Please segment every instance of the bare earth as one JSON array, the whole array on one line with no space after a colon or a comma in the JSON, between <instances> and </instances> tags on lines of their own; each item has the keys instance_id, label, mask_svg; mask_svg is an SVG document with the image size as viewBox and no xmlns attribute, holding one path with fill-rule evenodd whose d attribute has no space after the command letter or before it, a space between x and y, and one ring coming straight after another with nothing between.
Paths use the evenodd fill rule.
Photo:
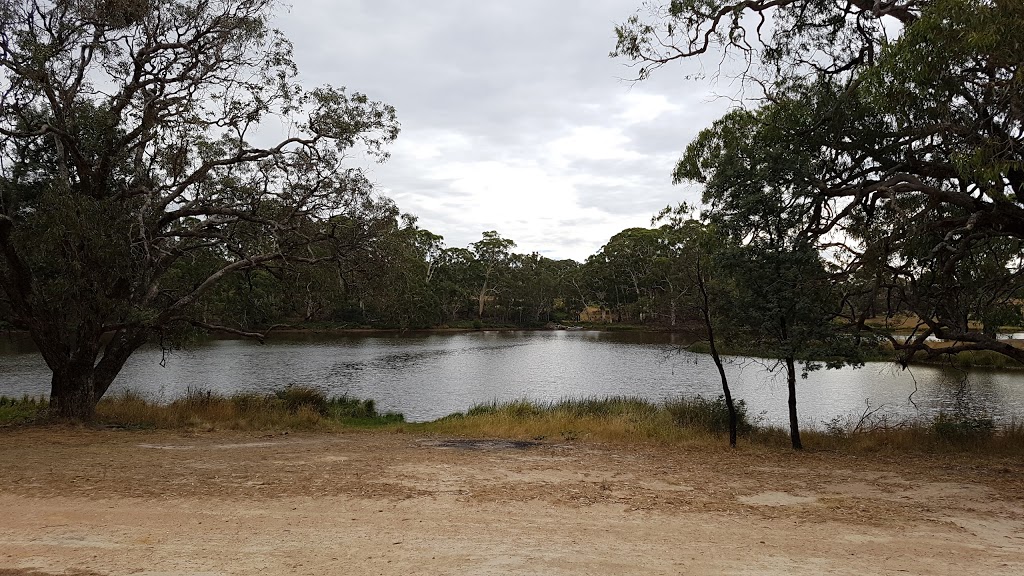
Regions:
<instances>
[{"instance_id":1,"label":"bare earth","mask_svg":"<svg viewBox=\"0 0 1024 576\"><path fill-rule=\"evenodd\" d=\"M758 574L1024 574L1024 461L957 457L858 457L821 453L794 454L742 448L737 452L571 443L514 444L457 442L399 434L371 433L265 436L240 433L143 432L33 429L0 431L0 576L57 574L146 575L283 574Z\"/></svg>"}]
</instances>

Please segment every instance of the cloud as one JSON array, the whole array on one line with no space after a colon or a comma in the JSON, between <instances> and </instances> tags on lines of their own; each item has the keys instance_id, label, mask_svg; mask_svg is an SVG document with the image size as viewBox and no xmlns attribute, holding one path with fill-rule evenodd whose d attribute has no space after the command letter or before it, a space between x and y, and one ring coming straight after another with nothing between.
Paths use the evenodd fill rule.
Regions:
<instances>
[{"instance_id":1,"label":"cloud","mask_svg":"<svg viewBox=\"0 0 1024 576\"><path fill-rule=\"evenodd\" d=\"M403 129L388 164L366 166L381 191L395 199L401 209L419 216L420 225L446 237L447 244L461 247L480 238L482 230L495 230L518 243L517 249L582 260L627 226L648 226L651 216L663 206L696 197L695 190L670 186L671 170L687 142L725 110L723 102L710 100L704 87L682 82L684 67L670 68L639 85L621 80L634 74L624 63L606 57L614 45L614 27L639 7L639 2L615 0L498 3L461 0L438 3L374 0L342 2L306 0L279 17L277 24L294 43L296 59L305 83L343 85L396 106Z\"/></svg>"}]
</instances>

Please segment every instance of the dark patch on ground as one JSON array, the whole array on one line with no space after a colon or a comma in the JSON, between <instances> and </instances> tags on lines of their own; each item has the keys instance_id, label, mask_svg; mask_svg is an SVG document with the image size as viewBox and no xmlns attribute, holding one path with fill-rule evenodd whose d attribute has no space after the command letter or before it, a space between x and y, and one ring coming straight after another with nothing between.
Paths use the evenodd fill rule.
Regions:
<instances>
[{"instance_id":1,"label":"dark patch on ground","mask_svg":"<svg viewBox=\"0 0 1024 576\"><path fill-rule=\"evenodd\" d=\"M523 450L535 447L540 446L541 442L531 441L505 440L487 439L443 439L441 440L425 440L420 442L421 446L426 446L440 448L448 448L466 450Z\"/></svg>"}]
</instances>

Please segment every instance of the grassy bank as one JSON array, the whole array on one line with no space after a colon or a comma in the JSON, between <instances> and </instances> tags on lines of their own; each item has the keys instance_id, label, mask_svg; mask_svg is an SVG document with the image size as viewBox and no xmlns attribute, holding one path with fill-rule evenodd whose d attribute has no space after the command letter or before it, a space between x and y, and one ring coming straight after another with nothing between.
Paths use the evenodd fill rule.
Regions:
<instances>
[{"instance_id":1,"label":"grassy bank","mask_svg":"<svg viewBox=\"0 0 1024 576\"><path fill-rule=\"evenodd\" d=\"M348 427L380 427L404 422L402 415L378 412L373 401L345 397L329 397L313 387L288 387L270 394L247 393L224 396L205 390L190 390L182 397L168 404L155 403L136 393L129 391L103 398L97 406L95 425L134 428L177 428L203 430L333 430ZM14 399L0 397L0 425L49 423L48 404L45 399L28 398Z\"/></svg>"},{"instance_id":2,"label":"grassy bank","mask_svg":"<svg viewBox=\"0 0 1024 576\"><path fill-rule=\"evenodd\" d=\"M711 449L727 449L728 418L723 399L681 399L658 404L634 397L612 397L600 399L572 399L549 403L522 401L482 404L428 423L406 423L400 414L379 414L372 401L343 397L329 398L314 388L291 387L272 394L247 394L220 396L207 391L194 391L167 405L156 404L130 392L102 400L97 411L98 426L203 430L293 430L336 431L348 428L376 428L390 431L448 436L564 442L587 441L684 446ZM998 428L989 417L943 414L932 420L899 420L871 415L832 420L822 429L802 430L803 440L808 449L860 453L967 452L981 454L1024 456L1024 422ZM750 419L745 405L739 404L740 447L788 450L788 430L761 424ZM0 398L0 426L47 424L45 400Z\"/></svg>"},{"instance_id":3,"label":"grassy bank","mask_svg":"<svg viewBox=\"0 0 1024 576\"><path fill-rule=\"evenodd\" d=\"M524 401L481 405L424 425L424 430L445 435L478 437L487 436L526 440L589 440L613 442L726 447L728 427L727 411L723 399L690 398L656 404L636 398L615 397L603 399L568 400L547 404ZM801 430L804 445L811 450L827 450L856 453L892 452L968 452L981 454L1024 455L1024 422L998 428L990 418L976 416L941 414L934 419L896 420L884 417L852 417L834 420L821 429ZM745 405L738 405L740 445L786 450L790 447L789 430L751 421Z\"/></svg>"}]
</instances>

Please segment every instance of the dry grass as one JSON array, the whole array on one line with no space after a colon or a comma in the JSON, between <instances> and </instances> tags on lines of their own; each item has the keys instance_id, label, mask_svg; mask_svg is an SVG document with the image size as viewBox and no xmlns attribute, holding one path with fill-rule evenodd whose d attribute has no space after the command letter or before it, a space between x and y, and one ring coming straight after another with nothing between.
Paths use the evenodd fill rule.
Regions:
<instances>
[{"instance_id":1,"label":"dry grass","mask_svg":"<svg viewBox=\"0 0 1024 576\"><path fill-rule=\"evenodd\" d=\"M128 391L102 400L97 407L97 423L128 427L154 428L182 428L202 430L226 429L233 430L333 430L355 426L362 427L379 426L403 422L401 415L377 413L373 402L342 397L328 398L316 389L301 387L290 387L268 395L249 393L226 397L202 390L191 390L183 397L167 405L154 404L135 392Z\"/></svg>"},{"instance_id":2,"label":"dry grass","mask_svg":"<svg viewBox=\"0 0 1024 576\"><path fill-rule=\"evenodd\" d=\"M503 403L491 403L474 406L465 413L458 413L418 426L424 432L452 436L566 441L585 440L620 443L651 443L687 446L720 447L729 427L723 399L710 400L699 397L657 404L635 397L610 397L606 398L568 399L552 403L538 403L525 400ZM745 434L753 429L747 418L744 406L740 406L740 431Z\"/></svg>"},{"instance_id":3,"label":"dry grass","mask_svg":"<svg viewBox=\"0 0 1024 576\"><path fill-rule=\"evenodd\" d=\"M353 427L371 427L394 431L461 437L559 441L591 441L626 444L650 443L708 450L727 450L727 418L723 401L699 398L682 399L660 404L633 397L564 400L552 403L521 401L485 404L427 423L406 424L400 414L378 414L372 402L339 397L330 399L313 389L291 388L269 395L243 394L226 397L203 391L194 391L166 406L152 403L136 393L126 392L103 400L97 408L97 424L136 428L158 428L208 430L293 430L336 431ZM965 453L1024 457L1024 423L1016 422L998 428L988 417L942 415L933 420L836 419L821 430L801 430L803 442L807 450L849 453ZM749 449L788 450L789 435L786 429L755 425L748 420L744 406L740 406L740 443ZM46 404L43 400L0 398L0 425L22 425L45 421Z\"/></svg>"},{"instance_id":4,"label":"dry grass","mask_svg":"<svg viewBox=\"0 0 1024 576\"><path fill-rule=\"evenodd\" d=\"M454 414L436 421L415 426L415 430L449 436L502 438L524 440L588 440L617 443L650 443L719 449L727 448L727 423L723 401L698 398L672 401L661 405L634 398L570 400L549 404L520 401L476 406L465 413ZM1024 456L1024 424L1016 423L1000 428L984 417L940 415L937 419L894 422L883 420L834 422L825 430L801 430L802 441L808 450L854 453L967 453ZM741 408L740 441L745 446L773 450L790 448L789 429L753 425Z\"/></svg>"},{"instance_id":5,"label":"dry grass","mask_svg":"<svg viewBox=\"0 0 1024 576\"><path fill-rule=\"evenodd\" d=\"M626 398L613 398L604 400L567 401L546 405L523 401L475 406L465 413L454 414L421 426L423 431L442 435L472 437L490 437L529 440L590 440L627 443L650 442L673 444L704 444L715 438L713 433L692 427L676 426L672 415L664 408L643 401Z\"/></svg>"}]
</instances>

